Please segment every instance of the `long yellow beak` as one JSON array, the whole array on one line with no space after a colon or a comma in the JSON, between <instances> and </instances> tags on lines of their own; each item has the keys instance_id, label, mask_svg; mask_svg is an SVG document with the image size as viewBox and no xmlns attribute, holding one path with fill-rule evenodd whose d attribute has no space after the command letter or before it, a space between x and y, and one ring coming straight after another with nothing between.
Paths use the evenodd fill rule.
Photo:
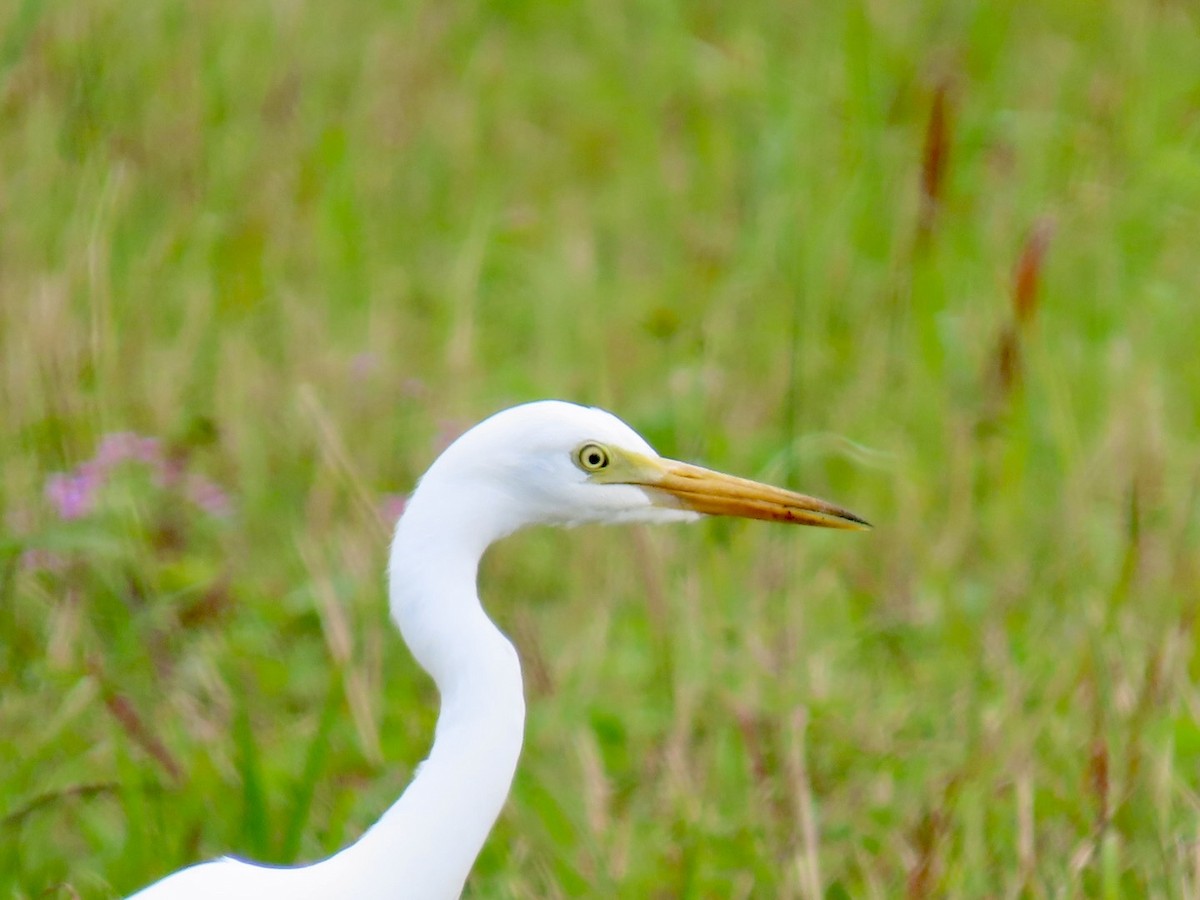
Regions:
<instances>
[{"instance_id":1,"label":"long yellow beak","mask_svg":"<svg viewBox=\"0 0 1200 900\"><path fill-rule=\"evenodd\" d=\"M871 528L870 523L852 512L823 500L759 482L668 459L658 459L642 469L647 477L632 482L668 495L673 503L683 508L707 515L732 516L812 526L850 530L865 530Z\"/></svg>"}]
</instances>

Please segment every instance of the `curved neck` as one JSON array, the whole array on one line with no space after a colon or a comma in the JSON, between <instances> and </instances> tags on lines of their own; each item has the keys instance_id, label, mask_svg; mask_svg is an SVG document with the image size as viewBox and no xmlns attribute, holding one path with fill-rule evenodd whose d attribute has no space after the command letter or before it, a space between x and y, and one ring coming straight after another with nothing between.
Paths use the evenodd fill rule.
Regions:
<instances>
[{"instance_id":1,"label":"curved neck","mask_svg":"<svg viewBox=\"0 0 1200 900\"><path fill-rule=\"evenodd\" d=\"M519 661L515 649L484 613L474 586L479 560L489 541L484 534L476 542L466 538L472 524L449 521L442 512L447 509L428 487L417 490L397 527L390 558L389 575L392 615L416 660L435 679L442 701L432 749L403 795L359 841L330 860L353 881L355 872L371 872L371 882L344 896L381 897L457 897L509 791L522 744L525 709Z\"/></svg>"},{"instance_id":2,"label":"curved neck","mask_svg":"<svg viewBox=\"0 0 1200 900\"><path fill-rule=\"evenodd\" d=\"M459 897L472 866L507 797L521 748L525 711L520 668L515 649L483 612L474 585L479 562L488 544L512 530L512 520L503 519L504 504L463 503L453 490L439 489L430 472L398 524L389 565L392 614L415 658L434 678L442 699L433 747L403 794L357 842L322 862L291 868L263 867L228 858L186 868L139 892L138 898L225 897L287 897L293 900L327 900L332 897L351 897L357 900L439 899ZM466 509L482 509L484 514L456 522Z\"/></svg>"}]
</instances>

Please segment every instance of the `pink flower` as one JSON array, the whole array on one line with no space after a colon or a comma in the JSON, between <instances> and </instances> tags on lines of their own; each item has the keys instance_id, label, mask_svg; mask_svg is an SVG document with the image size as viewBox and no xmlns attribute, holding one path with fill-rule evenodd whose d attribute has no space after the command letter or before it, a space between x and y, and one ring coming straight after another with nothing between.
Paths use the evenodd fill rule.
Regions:
<instances>
[{"instance_id":1,"label":"pink flower","mask_svg":"<svg viewBox=\"0 0 1200 900\"><path fill-rule=\"evenodd\" d=\"M181 456L173 455L161 460L154 473L155 484L160 487L169 488L177 486L183 478L185 465Z\"/></svg>"},{"instance_id":2,"label":"pink flower","mask_svg":"<svg viewBox=\"0 0 1200 900\"><path fill-rule=\"evenodd\" d=\"M156 438L143 436L133 432L113 432L103 437L91 463L106 472L123 462L128 461L141 462L159 472L165 464L160 441Z\"/></svg>"},{"instance_id":3,"label":"pink flower","mask_svg":"<svg viewBox=\"0 0 1200 900\"><path fill-rule=\"evenodd\" d=\"M165 454L159 438L143 436L133 432L113 432L102 437L94 457L81 463L71 472L51 474L45 484L45 494L62 520L78 520L94 511L99 493L107 483L114 469L126 461L138 463L151 468L154 482L159 488L178 491L208 514L217 517L231 515L233 505L227 493L217 484L201 476L186 472L185 460L182 456Z\"/></svg>"},{"instance_id":4,"label":"pink flower","mask_svg":"<svg viewBox=\"0 0 1200 900\"><path fill-rule=\"evenodd\" d=\"M71 473L54 473L47 480L45 487L45 495L54 507L61 519L69 521L78 519L90 513L95 505L96 495L104 480L103 475L93 469L85 470L81 470Z\"/></svg>"},{"instance_id":5,"label":"pink flower","mask_svg":"<svg viewBox=\"0 0 1200 900\"><path fill-rule=\"evenodd\" d=\"M227 493L216 483L202 476L192 475L186 480L185 491L188 498L197 506L213 517L224 518L232 514L233 504Z\"/></svg>"}]
</instances>

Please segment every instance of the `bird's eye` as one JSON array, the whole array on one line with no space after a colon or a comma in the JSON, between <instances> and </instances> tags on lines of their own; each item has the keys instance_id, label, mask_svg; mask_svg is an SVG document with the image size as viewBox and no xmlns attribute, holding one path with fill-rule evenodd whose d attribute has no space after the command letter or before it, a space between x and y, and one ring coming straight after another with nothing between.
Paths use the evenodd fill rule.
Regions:
<instances>
[{"instance_id":1,"label":"bird's eye","mask_svg":"<svg viewBox=\"0 0 1200 900\"><path fill-rule=\"evenodd\" d=\"M595 472L606 468L610 462L609 452L602 446L594 443L588 443L581 446L576 452L576 462L584 471Z\"/></svg>"}]
</instances>

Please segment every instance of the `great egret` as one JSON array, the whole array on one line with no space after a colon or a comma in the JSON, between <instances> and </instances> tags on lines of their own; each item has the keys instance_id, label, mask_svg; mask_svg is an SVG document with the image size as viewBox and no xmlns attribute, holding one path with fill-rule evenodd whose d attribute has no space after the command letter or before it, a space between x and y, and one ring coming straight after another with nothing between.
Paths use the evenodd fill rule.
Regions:
<instances>
[{"instance_id":1,"label":"great egret","mask_svg":"<svg viewBox=\"0 0 1200 900\"><path fill-rule=\"evenodd\" d=\"M689 521L704 515L723 515L843 529L869 528L862 518L822 500L660 457L639 434L609 412L560 401L539 401L501 411L464 433L435 460L417 487L398 522L389 558L390 611L415 659L435 680L442 703L432 749L401 796L356 842L324 861L294 868L266 867L227 857L180 870L134 895L137 900L246 900L263 898L374 900L457 898L509 791L522 743L525 708L517 651L485 614L476 591L477 565L489 544L527 525Z\"/></svg>"}]
</instances>

